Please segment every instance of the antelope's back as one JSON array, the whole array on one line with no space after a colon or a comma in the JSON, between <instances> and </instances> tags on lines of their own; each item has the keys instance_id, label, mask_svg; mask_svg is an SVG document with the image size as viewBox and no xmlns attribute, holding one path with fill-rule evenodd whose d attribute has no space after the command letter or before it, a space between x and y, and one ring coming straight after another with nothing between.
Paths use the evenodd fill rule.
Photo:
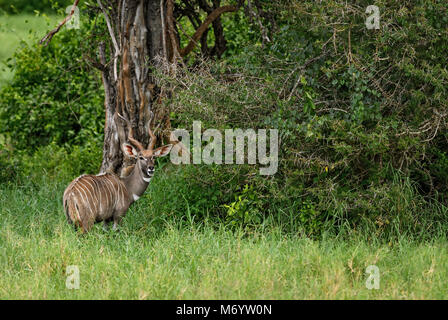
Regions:
<instances>
[{"instance_id":1,"label":"antelope's back","mask_svg":"<svg viewBox=\"0 0 448 320\"><path fill-rule=\"evenodd\" d=\"M117 206L125 206L127 193L123 184L117 176L113 174L106 173L99 175L83 175L74 180L65 190L63 198L63 204L65 213L68 221L84 229L88 229L95 221L100 221L111 218Z\"/></svg>"}]
</instances>

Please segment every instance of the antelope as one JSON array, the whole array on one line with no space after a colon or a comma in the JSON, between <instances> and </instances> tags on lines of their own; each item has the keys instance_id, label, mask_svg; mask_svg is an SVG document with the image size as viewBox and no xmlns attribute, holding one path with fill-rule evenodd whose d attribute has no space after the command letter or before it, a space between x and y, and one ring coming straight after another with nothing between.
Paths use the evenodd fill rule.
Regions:
<instances>
[{"instance_id":1,"label":"antelope","mask_svg":"<svg viewBox=\"0 0 448 320\"><path fill-rule=\"evenodd\" d=\"M119 115L123 119L128 123L129 129L128 139L130 143L122 143L122 149L125 156L132 159L136 159L136 164L127 168L126 173L119 176L113 173L103 173L96 175L82 175L72 181L66 189L63 196L63 204L65 213L68 223L74 225L75 229L80 228L82 233L88 232L94 223L103 221L106 230L113 220L113 229L116 230L121 220L132 203L138 200L146 190L155 171L154 163L155 158L166 156L170 152L173 145L169 144L153 150L156 143L156 138L149 125L149 134L151 139L146 150L141 143L133 138L132 127L126 119Z\"/></svg>"}]
</instances>

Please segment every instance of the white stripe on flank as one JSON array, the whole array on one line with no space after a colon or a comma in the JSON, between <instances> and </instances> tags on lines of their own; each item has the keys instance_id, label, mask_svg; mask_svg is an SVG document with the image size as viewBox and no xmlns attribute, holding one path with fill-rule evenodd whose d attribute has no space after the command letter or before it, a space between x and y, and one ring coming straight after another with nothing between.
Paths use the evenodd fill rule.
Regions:
<instances>
[{"instance_id":1,"label":"white stripe on flank","mask_svg":"<svg viewBox=\"0 0 448 320\"><path fill-rule=\"evenodd\" d=\"M99 185L96 178L92 177L92 181L94 185L93 189L95 194L95 196L99 204L100 210L101 211L97 211L101 214L102 213L101 200L101 191L99 187Z\"/></svg>"},{"instance_id":2,"label":"white stripe on flank","mask_svg":"<svg viewBox=\"0 0 448 320\"><path fill-rule=\"evenodd\" d=\"M75 190L77 191L79 195L82 199L83 204L84 203L88 203L84 200L84 198L82 194L78 185L77 185Z\"/></svg>"},{"instance_id":3,"label":"white stripe on flank","mask_svg":"<svg viewBox=\"0 0 448 320\"><path fill-rule=\"evenodd\" d=\"M74 188L76 189L72 192L74 193L74 191L77 191L79 197L77 197L76 196L77 200L75 203L75 211L77 212L78 220L79 218L78 222L82 222L79 211L81 206L80 203L85 202L83 197L81 193L78 188ZM79 198L80 196L82 201L81 202Z\"/></svg>"},{"instance_id":4,"label":"white stripe on flank","mask_svg":"<svg viewBox=\"0 0 448 320\"><path fill-rule=\"evenodd\" d=\"M97 186L97 190L99 194L99 205L101 214L103 213L102 204L102 193L100 181L97 181L95 178L95 183Z\"/></svg>"},{"instance_id":5,"label":"white stripe on flank","mask_svg":"<svg viewBox=\"0 0 448 320\"><path fill-rule=\"evenodd\" d=\"M98 213L97 202L98 202L98 198L96 197L95 190L93 186L88 180L84 179L81 181L89 184L88 185L91 187L86 186L88 191L91 196L93 203L95 206L95 212Z\"/></svg>"},{"instance_id":6,"label":"white stripe on flank","mask_svg":"<svg viewBox=\"0 0 448 320\"><path fill-rule=\"evenodd\" d=\"M115 190L116 196L116 207L120 202L121 196L120 187L120 183L118 182L116 182Z\"/></svg>"},{"instance_id":7,"label":"white stripe on flank","mask_svg":"<svg viewBox=\"0 0 448 320\"><path fill-rule=\"evenodd\" d=\"M88 189L86 190L85 191L84 187L87 188L84 184L81 183L81 181L78 181L78 186L82 191L86 197L86 202L85 200L86 205L89 209L93 217L94 215L94 213L91 204L89 203L89 199L87 193Z\"/></svg>"},{"instance_id":8,"label":"white stripe on flank","mask_svg":"<svg viewBox=\"0 0 448 320\"><path fill-rule=\"evenodd\" d=\"M125 205L125 189L126 189L120 181L120 186L121 196L122 194L121 198L122 206L124 209Z\"/></svg>"},{"instance_id":9,"label":"white stripe on flank","mask_svg":"<svg viewBox=\"0 0 448 320\"><path fill-rule=\"evenodd\" d=\"M108 182L111 186L112 194L112 198L111 200L113 201L115 197L115 200L113 206L115 208L117 204L118 198L116 195L114 198L114 194L116 193L115 187L114 189L114 185L110 178L111 177L106 177Z\"/></svg>"},{"instance_id":10,"label":"white stripe on flank","mask_svg":"<svg viewBox=\"0 0 448 320\"><path fill-rule=\"evenodd\" d=\"M121 199L122 198L121 193L122 193L121 188L121 183L119 182L117 182L117 189L116 194L117 192L117 197L118 203L121 203L122 202Z\"/></svg>"},{"instance_id":11,"label":"white stripe on flank","mask_svg":"<svg viewBox=\"0 0 448 320\"><path fill-rule=\"evenodd\" d=\"M105 189L107 189L108 198L107 196L106 198L107 202L106 206L108 210L112 209L110 208L112 203L113 195L112 191L110 190L109 183L105 182L104 183L103 185ZM103 177L105 178L105 181L109 181L107 177Z\"/></svg>"},{"instance_id":12,"label":"white stripe on flank","mask_svg":"<svg viewBox=\"0 0 448 320\"><path fill-rule=\"evenodd\" d=\"M82 221L80 215L80 214L77 208L79 207L76 204L78 200L74 194L72 192L72 197L75 197L75 200L73 200L74 202L74 206L73 206L76 212L78 218L78 222L81 223L82 223Z\"/></svg>"}]
</instances>

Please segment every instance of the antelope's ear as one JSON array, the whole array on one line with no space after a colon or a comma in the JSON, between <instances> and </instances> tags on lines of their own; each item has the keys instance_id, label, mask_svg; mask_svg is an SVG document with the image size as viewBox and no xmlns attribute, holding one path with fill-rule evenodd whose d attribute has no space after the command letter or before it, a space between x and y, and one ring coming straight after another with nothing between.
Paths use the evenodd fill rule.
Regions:
<instances>
[{"instance_id":1,"label":"antelope's ear","mask_svg":"<svg viewBox=\"0 0 448 320\"><path fill-rule=\"evenodd\" d=\"M168 155L171 150L173 146L172 144L170 144L157 148L158 149L154 150L153 155L155 157L162 157Z\"/></svg>"},{"instance_id":2,"label":"antelope's ear","mask_svg":"<svg viewBox=\"0 0 448 320\"><path fill-rule=\"evenodd\" d=\"M125 155L126 156L132 158L136 158L138 154L135 148L131 145L127 143L123 143L122 148Z\"/></svg>"}]
</instances>

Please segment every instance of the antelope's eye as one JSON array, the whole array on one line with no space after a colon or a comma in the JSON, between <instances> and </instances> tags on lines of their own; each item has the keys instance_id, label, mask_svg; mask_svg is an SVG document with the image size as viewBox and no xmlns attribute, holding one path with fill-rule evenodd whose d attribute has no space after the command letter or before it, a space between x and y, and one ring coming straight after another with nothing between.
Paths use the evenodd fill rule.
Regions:
<instances>
[{"instance_id":1,"label":"antelope's eye","mask_svg":"<svg viewBox=\"0 0 448 320\"><path fill-rule=\"evenodd\" d=\"M145 160L144 157L140 156L139 159L141 160Z\"/></svg>"}]
</instances>

